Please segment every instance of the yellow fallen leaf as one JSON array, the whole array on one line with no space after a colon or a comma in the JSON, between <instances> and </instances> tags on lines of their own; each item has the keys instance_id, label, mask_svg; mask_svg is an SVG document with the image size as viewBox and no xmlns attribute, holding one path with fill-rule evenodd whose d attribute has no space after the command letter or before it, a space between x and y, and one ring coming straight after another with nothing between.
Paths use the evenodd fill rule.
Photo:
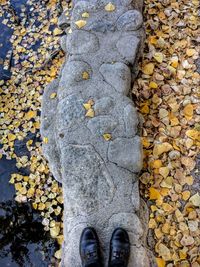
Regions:
<instances>
[{"instance_id":1,"label":"yellow fallen leaf","mask_svg":"<svg viewBox=\"0 0 200 267\"><path fill-rule=\"evenodd\" d=\"M154 168L159 169L162 165L162 161L160 160L155 160L152 165L153 167Z\"/></svg>"},{"instance_id":2,"label":"yellow fallen leaf","mask_svg":"<svg viewBox=\"0 0 200 267\"><path fill-rule=\"evenodd\" d=\"M89 73L85 71L82 73L82 77L84 80L88 80L89 78Z\"/></svg>"},{"instance_id":3,"label":"yellow fallen leaf","mask_svg":"<svg viewBox=\"0 0 200 267\"><path fill-rule=\"evenodd\" d=\"M37 113L36 111L31 110L29 111L25 114L25 118L29 120L36 117Z\"/></svg>"},{"instance_id":4,"label":"yellow fallen leaf","mask_svg":"<svg viewBox=\"0 0 200 267\"><path fill-rule=\"evenodd\" d=\"M144 114L149 114L150 110L148 105L146 104L144 105L140 108L140 112Z\"/></svg>"},{"instance_id":5,"label":"yellow fallen leaf","mask_svg":"<svg viewBox=\"0 0 200 267\"><path fill-rule=\"evenodd\" d=\"M190 57L194 55L196 52L196 50L194 49L189 49L189 47L186 51L186 55Z\"/></svg>"},{"instance_id":6,"label":"yellow fallen leaf","mask_svg":"<svg viewBox=\"0 0 200 267\"><path fill-rule=\"evenodd\" d=\"M16 139L16 135L12 134L13 133L8 133L8 138L9 142L14 141Z\"/></svg>"},{"instance_id":7,"label":"yellow fallen leaf","mask_svg":"<svg viewBox=\"0 0 200 267\"><path fill-rule=\"evenodd\" d=\"M154 58L157 62L162 63L163 62L163 58L164 58L162 53L160 52L156 52L153 57L154 57Z\"/></svg>"},{"instance_id":8,"label":"yellow fallen leaf","mask_svg":"<svg viewBox=\"0 0 200 267\"><path fill-rule=\"evenodd\" d=\"M159 169L159 173L165 178L169 175L169 168L167 167L162 167Z\"/></svg>"},{"instance_id":9,"label":"yellow fallen leaf","mask_svg":"<svg viewBox=\"0 0 200 267\"><path fill-rule=\"evenodd\" d=\"M60 236L56 236L58 237L56 238L59 245L61 246L62 245L64 240L64 236L62 235L58 235Z\"/></svg>"},{"instance_id":10,"label":"yellow fallen leaf","mask_svg":"<svg viewBox=\"0 0 200 267\"><path fill-rule=\"evenodd\" d=\"M162 206L163 210L166 212L167 212L171 213L174 209L171 205L167 203L163 203Z\"/></svg>"},{"instance_id":11,"label":"yellow fallen leaf","mask_svg":"<svg viewBox=\"0 0 200 267\"><path fill-rule=\"evenodd\" d=\"M47 137L43 137L43 142L44 144L48 144L48 138Z\"/></svg>"},{"instance_id":12,"label":"yellow fallen leaf","mask_svg":"<svg viewBox=\"0 0 200 267\"><path fill-rule=\"evenodd\" d=\"M60 231L60 227L58 225L54 225L56 226L50 228L50 234L52 238L55 238L59 235Z\"/></svg>"},{"instance_id":13,"label":"yellow fallen leaf","mask_svg":"<svg viewBox=\"0 0 200 267\"><path fill-rule=\"evenodd\" d=\"M62 256L62 249L60 249L56 251L54 255L55 257L56 258L60 260Z\"/></svg>"},{"instance_id":14,"label":"yellow fallen leaf","mask_svg":"<svg viewBox=\"0 0 200 267\"><path fill-rule=\"evenodd\" d=\"M154 71L154 64L153 63L149 63L145 65L142 70L144 74L148 75L152 75Z\"/></svg>"},{"instance_id":15,"label":"yellow fallen leaf","mask_svg":"<svg viewBox=\"0 0 200 267\"><path fill-rule=\"evenodd\" d=\"M191 104L189 104L185 106L183 111L185 116L185 117L189 119L192 118L194 110L193 105Z\"/></svg>"},{"instance_id":16,"label":"yellow fallen leaf","mask_svg":"<svg viewBox=\"0 0 200 267\"><path fill-rule=\"evenodd\" d=\"M50 99L52 99L56 98L57 94L58 93L53 92L50 96Z\"/></svg>"},{"instance_id":17,"label":"yellow fallen leaf","mask_svg":"<svg viewBox=\"0 0 200 267\"><path fill-rule=\"evenodd\" d=\"M83 105L86 110L90 110L91 108L91 104L87 103L84 103Z\"/></svg>"},{"instance_id":18,"label":"yellow fallen leaf","mask_svg":"<svg viewBox=\"0 0 200 267\"><path fill-rule=\"evenodd\" d=\"M186 133L187 136L194 140L196 140L200 141L200 132L196 130L187 130Z\"/></svg>"},{"instance_id":19,"label":"yellow fallen leaf","mask_svg":"<svg viewBox=\"0 0 200 267\"><path fill-rule=\"evenodd\" d=\"M45 204L41 202L41 203L38 204L38 210L42 210L41 211L45 209Z\"/></svg>"},{"instance_id":20,"label":"yellow fallen leaf","mask_svg":"<svg viewBox=\"0 0 200 267\"><path fill-rule=\"evenodd\" d=\"M156 223L155 219L151 218L149 221L148 225L150 229L155 229L157 227L157 223Z\"/></svg>"},{"instance_id":21,"label":"yellow fallen leaf","mask_svg":"<svg viewBox=\"0 0 200 267\"><path fill-rule=\"evenodd\" d=\"M56 27L53 31L53 34L56 36L62 34L63 32L61 29L57 28Z\"/></svg>"},{"instance_id":22,"label":"yellow fallen leaf","mask_svg":"<svg viewBox=\"0 0 200 267\"><path fill-rule=\"evenodd\" d=\"M165 261L161 258L156 258L156 262L158 267L165 267L166 265Z\"/></svg>"},{"instance_id":23,"label":"yellow fallen leaf","mask_svg":"<svg viewBox=\"0 0 200 267\"><path fill-rule=\"evenodd\" d=\"M191 194L190 191L183 191L182 194L182 198L184 201L188 200Z\"/></svg>"},{"instance_id":24,"label":"yellow fallen leaf","mask_svg":"<svg viewBox=\"0 0 200 267\"><path fill-rule=\"evenodd\" d=\"M167 261L171 260L171 255L170 251L164 244L160 243L157 247L157 251L159 255L160 256L161 256L163 260Z\"/></svg>"},{"instance_id":25,"label":"yellow fallen leaf","mask_svg":"<svg viewBox=\"0 0 200 267\"><path fill-rule=\"evenodd\" d=\"M75 22L76 25L79 29L84 27L85 26L87 22L84 20L79 20Z\"/></svg>"},{"instance_id":26,"label":"yellow fallen leaf","mask_svg":"<svg viewBox=\"0 0 200 267\"><path fill-rule=\"evenodd\" d=\"M156 189L152 187L150 188L149 189L149 198L150 200L154 200L161 199L162 198L160 192Z\"/></svg>"},{"instance_id":27,"label":"yellow fallen leaf","mask_svg":"<svg viewBox=\"0 0 200 267\"><path fill-rule=\"evenodd\" d=\"M89 117L93 118L95 115L94 111L91 107L87 112L85 116L88 117Z\"/></svg>"},{"instance_id":28,"label":"yellow fallen leaf","mask_svg":"<svg viewBox=\"0 0 200 267\"><path fill-rule=\"evenodd\" d=\"M83 14L82 12L82 17L85 18L89 18L89 13L88 12L84 12Z\"/></svg>"},{"instance_id":29,"label":"yellow fallen leaf","mask_svg":"<svg viewBox=\"0 0 200 267\"><path fill-rule=\"evenodd\" d=\"M172 188L173 178L174 177L169 176L167 178L162 181L160 185L162 186L160 187L169 188L169 189Z\"/></svg>"},{"instance_id":30,"label":"yellow fallen leaf","mask_svg":"<svg viewBox=\"0 0 200 267\"><path fill-rule=\"evenodd\" d=\"M148 148L150 145L150 143L148 139L144 137L142 139L142 143L144 148Z\"/></svg>"},{"instance_id":31,"label":"yellow fallen leaf","mask_svg":"<svg viewBox=\"0 0 200 267\"><path fill-rule=\"evenodd\" d=\"M104 133L106 134L103 134L103 138L107 141L110 141L112 137L112 135L108 133Z\"/></svg>"},{"instance_id":32,"label":"yellow fallen leaf","mask_svg":"<svg viewBox=\"0 0 200 267\"><path fill-rule=\"evenodd\" d=\"M192 196L189 200L191 202L192 202L193 205L197 207L200 207L200 197L199 193L196 193L196 194Z\"/></svg>"},{"instance_id":33,"label":"yellow fallen leaf","mask_svg":"<svg viewBox=\"0 0 200 267\"><path fill-rule=\"evenodd\" d=\"M168 152L173 149L172 145L167 142L163 142L165 143L157 144L154 145L153 154L155 157L159 156L164 153L167 152Z\"/></svg>"},{"instance_id":34,"label":"yellow fallen leaf","mask_svg":"<svg viewBox=\"0 0 200 267\"><path fill-rule=\"evenodd\" d=\"M151 81L149 84L149 87L153 89L157 89L158 88L158 84L155 82Z\"/></svg>"},{"instance_id":35,"label":"yellow fallen leaf","mask_svg":"<svg viewBox=\"0 0 200 267\"><path fill-rule=\"evenodd\" d=\"M116 9L114 3L113 5L110 1L105 7L105 10L109 12L111 12L115 10Z\"/></svg>"}]
</instances>

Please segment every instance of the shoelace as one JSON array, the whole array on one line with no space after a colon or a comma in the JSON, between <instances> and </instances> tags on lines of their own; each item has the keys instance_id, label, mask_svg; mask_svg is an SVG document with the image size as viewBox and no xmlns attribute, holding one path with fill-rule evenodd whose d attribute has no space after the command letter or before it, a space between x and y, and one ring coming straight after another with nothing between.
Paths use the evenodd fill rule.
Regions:
<instances>
[{"instance_id":1,"label":"shoelace","mask_svg":"<svg viewBox=\"0 0 200 267\"><path fill-rule=\"evenodd\" d=\"M87 260L90 260L91 258L95 259L99 256L98 255L96 250L92 251L88 251L85 256Z\"/></svg>"},{"instance_id":2,"label":"shoelace","mask_svg":"<svg viewBox=\"0 0 200 267\"><path fill-rule=\"evenodd\" d=\"M128 251L126 250L119 250L121 251L117 250L115 251L113 251L113 253L112 258L115 259L119 259L117 260L121 259L125 260L123 259L128 255Z\"/></svg>"}]
</instances>

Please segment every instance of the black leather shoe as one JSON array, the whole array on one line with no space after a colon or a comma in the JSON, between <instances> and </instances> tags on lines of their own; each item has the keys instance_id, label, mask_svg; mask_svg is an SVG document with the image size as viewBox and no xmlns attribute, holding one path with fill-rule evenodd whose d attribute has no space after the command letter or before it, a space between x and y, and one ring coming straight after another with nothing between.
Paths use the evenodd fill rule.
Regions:
<instances>
[{"instance_id":1,"label":"black leather shoe","mask_svg":"<svg viewBox=\"0 0 200 267\"><path fill-rule=\"evenodd\" d=\"M100 247L98 237L95 230L92 228L88 227L83 230L80 241L80 255L82 262L82 267L102 267L100 255Z\"/></svg>"},{"instance_id":2,"label":"black leather shoe","mask_svg":"<svg viewBox=\"0 0 200 267\"><path fill-rule=\"evenodd\" d=\"M130 254L130 243L128 234L125 230L121 228L118 228L113 232L110 244L110 254L108 267L127 267L128 265L129 258Z\"/></svg>"}]
</instances>

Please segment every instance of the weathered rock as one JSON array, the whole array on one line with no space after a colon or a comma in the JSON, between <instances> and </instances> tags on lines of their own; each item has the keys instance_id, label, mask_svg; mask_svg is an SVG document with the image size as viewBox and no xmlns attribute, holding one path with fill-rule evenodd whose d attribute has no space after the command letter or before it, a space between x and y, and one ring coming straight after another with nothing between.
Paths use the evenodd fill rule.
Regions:
<instances>
[{"instance_id":1,"label":"weathered rock","mask_svg":"<svg viewBox=\"0 0 200 267\"><path fill-rule=\"evenodd\" d=\"M105 267L108 260L110 239L114 228L121 226L128 231L132 247L129 267L146 267L150 266L144 242L144 232L141 220L138 216L140 207L138 183L137 175L142 166L142 158L141 143L138 133L138 118L133 102L128 97L135 74L130 72L137 69L137 60L141 53L144 36L144 32L142 26L141 1L121 0L113 0L114 9L109 11L106 7L108 0L98 0L80 1L76 0L73 7L70 25L72 30L62 41L63 50L67 51L68 55L59 79L51 84L46 90L43 97L41 135L48 140L43 146L44 153L49 162L49 166L56 179L62 182L64 198L64 234L65 240L63 246L62 266L82 267L79 255L79 241L82 230L88 225L96 228L102 246L102 250ZM61 28L69 26L63 15L59 21ZM50 97L52 93L56 94L55 99Z\"/></svg>"}]
</instances>

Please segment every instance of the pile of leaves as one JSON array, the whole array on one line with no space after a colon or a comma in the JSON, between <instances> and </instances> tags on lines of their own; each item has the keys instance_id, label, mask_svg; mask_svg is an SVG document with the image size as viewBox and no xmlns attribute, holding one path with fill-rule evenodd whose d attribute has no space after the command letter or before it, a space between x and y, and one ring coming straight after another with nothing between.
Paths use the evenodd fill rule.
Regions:
<instances>
[{"instance_id":1,"label":"pile of leaves","mask_svg":"<svg viewBox=\"0 0 200 267\"><path fill-rule=\"evenodd\" d=\"M159 267L168 266L195 267L200 266L200 196L197 190L200 186L192 174L196 172L196 157L199 152L200 132L199 75L196 70L195 62L198 56L197 38L198 22L197 14L198 6L198 0L182 0L177 1L161 0L145 0L145 14L147 37L144 55L139 76L132 93L136 96L136 103L144 121L143 129L144 165L141 177L141 193L149 203L150 211L149 230L153 232L155 243L153 247ZM57 239L60 245L63 240L63 223L62 218L63 206L62 191L60 186L53 178L49 171L47 163L42 155L41 147L42 143L39 132L40 122L41 98L47 84L56 78L65 57L60 48L59 41L62 32L56 25L59 14L57 0L42 1L43 7L38 1L28 0L31 12L28 16L25 7L20 16L20 21L11 13L4 12L9 6L9 1L1 1L0 16L4 18L3 23L13 28L14 32L11 40L13 47L12 53L14 62L11 79L6 82L0 81L1 104L0 108L1 114L0 121L2 149L0 151L0 157L15 158L18 169L26 168L31 172L26 175L18 173L12 175L10 182L16 187L16 201L21 202L31 201L33 208L40 211L43 218L44 229L50 232L51 236ZM21 156L16 151L16 141L24 141L28 135L35 137L26 140L26 147L30 154ZM55 256L60 259L62 250L58 250ZM66 8L71 5L63 1L62 5Z\"/></svg>"},{"instance_id":2,"label":"pile of leaves","mask_svg":"<svg viewBox=\"0 0 200 267\"><path fill-rule=\"evenodd\" d=\"M1 97L0 110L1 114L0 121L0 133L2 148L0 151L0 158L16 159L16 165L20 173L13 173L9 182L14 185L16 190L16 201L21 202L31 201L32 205L34 209L40 211L43 218L43 223L45 231L50 231L51 236L56 239L61 246L63 239L63 223L62 219L63 207L62 188L52 176L49 171L48 165L42 154L41 147L42 143L39 131L40 127L41 99L46 86L48 84L57 77L64 60L64 54L61 49L59 41L63 31L57 28L58 12L58 6L56 0L47 1L41 4L36 1L28 0L27 5L22 8L20 16L15 24L16 18L10 10L10 1L1 2L0 15L3 19L3 23L14 30L11 40L12 46L13 63L11 79L6 82L2 80L0 82L0 91ZM28 155L22 155L17 152L16 142L25 142L26 149L29 151ZM61 250L58 250L55 255L59 260L61 257ZM4 65L5 69L8 68L8 63L5 59ZM64 1L63 5L66 9L68 4ZM24 169L29 171L24 174ZM31 136L31 138L26 137Z\"/></svg>"},{"instance_id":3,"label":"pile of leaves","mask_svg":"<svg viewBox=\"0 0 200 267\"><path fill-rule=\"evenodd\" d=\"M150 209L149 231L154 237L154 241L151 245L155 251L158 267L168 266L195 267L200 266L200 181L195 181L193 174L199 175L198 166L196 166L196 157L199 153L200 141L200 92L199 88L200 78L195 62L199 55L198 38L198 9L199 1L195 0L190 1L146 0L145 5L145 20L147 36L144 57L141 63L141 71L132 92L136 95L138 109L143 118L143 134L144 160L143 172L140 178L141 184L141 193L148 201Z\"/></svg>"}]
</instances>

